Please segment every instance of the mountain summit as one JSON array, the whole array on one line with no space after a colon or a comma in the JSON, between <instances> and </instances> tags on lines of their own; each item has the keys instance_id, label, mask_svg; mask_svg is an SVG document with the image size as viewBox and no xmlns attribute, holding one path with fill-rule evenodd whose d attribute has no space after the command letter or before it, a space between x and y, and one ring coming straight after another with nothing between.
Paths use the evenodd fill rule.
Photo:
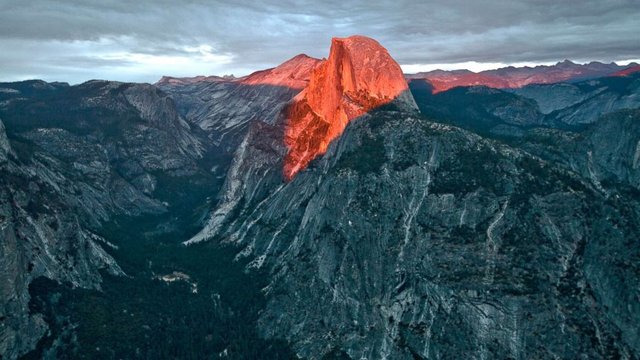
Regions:
<instances>
[{"instance_id":1,"label":"mountain summit","mask_svg":"<svg viewBox=\"0 0 640 360\"><path fill-rule=\"evenodd\" d=\"M313 69L322 61L311 57L304 54L300 54L288 60L275 68L255 72L248 76L240 79L241 83L247 85L268 85L286 87L293 89L303 89L308 83L309 77Z\"/></svg>"},{"instance_id":2,"label":"mountain summit","mask_svg":"<svg viewBox=\"0 0 640 360\"><path fill-rule=\"evenodd\" d=\"M378 42L370 38L362 36L353 36L346 38L333 38L329 56L313 70L308 86L297 96L287 110L287 118L285 134L285 140L288 150L284 167L284 177L289 180L299 171L307 166L309 162L326 151L329 143L340 135L350 121L380 106L393 102L405 109L417 109L413 98L409 91L400 66Z\"/></svg>"}]
</instances>

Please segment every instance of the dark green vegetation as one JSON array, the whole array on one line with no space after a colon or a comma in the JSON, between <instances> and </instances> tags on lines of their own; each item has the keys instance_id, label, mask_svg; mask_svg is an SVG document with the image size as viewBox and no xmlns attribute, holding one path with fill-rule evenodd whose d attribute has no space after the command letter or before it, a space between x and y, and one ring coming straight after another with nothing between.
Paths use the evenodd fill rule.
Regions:
<instances>
[{"instance_id":1,"label":"dark green vegetation","mask_svg":"<svg viewBox=\"0 0 640 360\"><path fill-rule=\"evenodd\" d=\"M337 165L338 168L348 168L364 174L369 173L374 173L378 172L387 159L385 153L384 139L379 136L364 136L358 153L354 153L354 152L346 154L342 157Z\"/></svg>"},{"instance_id":2,"label":"dark green vegetation","mask_svg":"<svg viewBox=\"0 0 640 360\"><path fill-rule=\"evenodd\" d=\"M294 357L284 342L262 340L255 331L255 322L266 301L259 290L266 285L266 275L256 272L244 273L245 263L233 261L236 250L209 244L185 247L179 244L195 231L194 222L206 206L193 212L186 209L205 200L206 194L203 188L192 188L189 197L181 197L179 192L169 196L176 204L167 215L132 218L121 218L105 226L100 234L120 248L110 251L129 277L104 276L102 291L76 289L41 277L30 285L31 302L30 309L33 313L43 313L51 329L50 335L41 340L37 349L26 355L23 359L39 359L46 353L54 352L58 358L105 359L161 359L165 358L188 359L218 358L221 353L233 359L286 359ZM190 276L188 281L165 282L158 277L178 272ZM174 189L188 189L184 183L170 187Z\"/></svg>"},{"instance_id":3,"label":"dark green vegetation","mask_svg":"<svg viewBox=\"0 0 640 360\"><path fill-rule=\"evenodd\" d=\"M203 359L224 357L234 359L288 359L293 357L286 343L276 340L263 340L256 331L256 321L266 302L261 289L267 285L267 276L257 271L245 272L246 262L234 261L237 249L210 243L188 247L180 244L199 230L223 181L218 175L225 172L231 159L229 154L217 148L203 148L203 157L197 155L197 140L204 138L199 128L182 126L173 104L160 90L150 86L96 81L74 86L33 81L3 85L20 92L0 93L0 101L7 100L6 107L0 107L0 113L18 163L35 168L34 173L41 175L40 163L57 176L54 180L46 181L23 174L24 179L8 173L0 176L1 183L12 190L15 198L26 197L24 209L34 220L53 212L53 200L60 202L61 212L74 215L84 228L102 237L115 247L100 243L128 276L113 276L103 270L101 290L89 290L86 283L76 287L41 276L32 281L29 288L31 314L42 314L50 331L24 359ZM68 253L63 255L69 268L83 266ZM51 229L61 227L53 215ZM73 242L79 253L90 251ZM39 184L38 191L30 191L34 184ZM31 262L29 272L38 267Z\"/></svg>"}]
</instances>

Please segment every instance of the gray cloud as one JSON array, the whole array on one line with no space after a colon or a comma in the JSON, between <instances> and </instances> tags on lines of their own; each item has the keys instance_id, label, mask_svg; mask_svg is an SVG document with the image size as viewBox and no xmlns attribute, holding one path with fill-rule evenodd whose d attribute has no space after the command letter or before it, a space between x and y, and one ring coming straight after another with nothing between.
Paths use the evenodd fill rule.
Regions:
<instances>
[{"instance_id":1,"label":"gray cloud","mask_svg":"<svg viewBox=\"0 0 640 360\"><path fill-rule=\"evenodd\" d=\"M640 7L637 0L581 1L534 0L524 1L487 0L391 1L317 1L269 0L265 1L141 0L133 2L121 0L36 0L28 1L0 0L0 80L15 80L33 77L74 82L97 78L133 81L153 81L165 74L181 76L204 74L244 73L275 65L301 52L318 57L326 57L331 37L364 34L378 39L401 64L455 63L468 61L509 63L522 62L551 62L565 59L609 61L640 58Z\"/></svg>"}]
</instances>

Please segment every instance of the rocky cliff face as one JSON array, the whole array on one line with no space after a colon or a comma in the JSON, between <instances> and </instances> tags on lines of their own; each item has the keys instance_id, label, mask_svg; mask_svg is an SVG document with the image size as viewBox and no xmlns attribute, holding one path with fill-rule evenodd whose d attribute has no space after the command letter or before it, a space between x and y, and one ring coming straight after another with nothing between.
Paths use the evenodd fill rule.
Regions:
<instances>
[{"instance_id":1,"label":"rocky cliff face","mask_svg":"<svg viewBox=\"0 0 640 360\"><path fill-rule=\"evenodd\" d=\"M541 110L546 116L548 123L556 122L567 125L582 125L596 122L601 115L621 109L630 109L640 106L640 78L638 74L631 73L623 77L613 76L570 84L532 85L513 90L515 94L535 100Z\"/></svg>"},{"instance_id":2,"label":"rocky cliff face","mask_svg":"<svg viewBox=\"0 0 640 360\"><path fill-rule=\"evenodd\" d=\"M100 269L119 276L124 274L110 254L117 248L98 234L102 225L116 217L164 213L171 204L157 198L155 191L173 177L190 177L200 171L196 163L203 153L203 147L191 128L177 113L172 100L152 86L102 82L91 82L72 87L35 81L31 82L0 84L0 116L4 121L0 126L0 271L0 352L10 360L32 349L48 328L40 314L30 314L28 285L34 279L42 276L77 287L99 288L101 282Z\"/></svg>"},{"instance_id":3,"label":"rocky cliff face","mask_svg":"<svg viewBox=\"0 0 640 360\"><path fill-rule=\"evenodd\" d=\"M15 358L33 348L41 337L46 333L47 327L40 314L30 314L28 286L32 279L42 276L79 286L97 288L100 283L99 270L104 269L115 275L123 275L122 271L105 249L110 244L83 225L77 208L71 208L63 193L66 189L60 189L55 170L48 169L38 162L28 165L21 162L10 147L6 145L7 157L0 159L0 240L0 270L2 277L0 284L0 353L10 359ZM9 144L3 130L0 134L0 143Z\"/></svg>"},{"instance_id":4,"label":"rocky cliff face","mask_svg":"<svg viewBox=\"0 0 640 360\"><path fill-rule=\"evenodd\" d=\"M6 135L5 128L0 118L0 163L2 163L6 162L11 151L11 149L9 141Z\"/></svg>"},{"instance_id":5,"label":"rocky cliff face","mask_svg":"<svg viewBox=\"0 0 640 360\"><path fill-rule=\"evenodd\" d=\"M329 59L316 66L310 76L308 86L282 108L277 116L266 121L253 122L245 138L236 150L232 164L226 177L220 203L211 216L207 226L187 243L192 244L214 237L233 213L244 209L248 211L267 196L276 187L281 185L283 180L289 180L308 165L311 160L323 154L330 142L339 136L350 121L378 107L388 105L409 113L417 111L417 107L403 77L399 66L382 46L372 39L360 36L355 36L345 39L333 39Z\"/></svg>"},{"instance_id":6,"label":"rocky cliff face","mask_svg":"<svg viewBox=\"0 0 640 360\"><path fill-rule=\"evenodd\" d=\"M577 131L542 128L535 128L525 132L519 142L519 146L534 154L544 158L580 175L606 196L612 196L618 191L631 192L640 189L640 146L640 113L638 109L627 109L610 113L601 117L595 122L582 131Z\"/></svg>"},{"instance_id":7,"label":"rocky cliff face","mask_svg":"<svg viewBox=\"0 0 640 360\"><path fill-rule=\"evenodd\" d=\"M177 104L177 108L188 122L206 131L211 142L227 155L231 156L253 122L264 122L272 124L276 121L285 105L307 85L313 69L320 61L304 55L298 55L275 68L257 72L242 78L220 78L216 77L185 79L178 81L161 80L156 86L171 95Z\"/></svg>"},{"instance_id":8,"label":"rocky cliff face","mask_svg":"<svg viewBox=\"0 0 640 360\"><path fill-rule=\"evenodd\" d=\"M234 79L212 78L176 81L163 80L157 85L174 96L187 119L207 131L214 142L221 143L225 137L232 142L225 147L230 152L234 150L252 123L261 122L273 125L286 120L284 139L289 150L284 164L284 177L290 179L316 157L324 153L329 143L341 134L349 121L377 107L392 103L407 110L417 109L399 66L382 46L372 39L361 36L354 36L349 38L333 39L328 59L322 61L303 55L298 55L275 68L257 72L243 78ZM295 96L294 102L288 102Z\"/></svg>"},{"instance_id":9,"label":"rocky cliff face","mask_svg":"<svg viewBox=\"0 0 640 360\"><path fill-rule=\"evenodd\" d=\"M311 160L324 153L331 141L340 136L348 122L374 109L392 102L409 111L417 108L399 66L382 46L374 40L361 36L354 36L347 38L333 38L329 58L314 69L308 86L295 98L294 103L287 108L285 138L288 149L284 167L284 177L289 180L308 165Z\"/></svg>"},{"instance_id":10,"label":"rocky cliff face","mask_svg":"<svg viewBox=\"0 0 640 360\"><path fill-rule=\"evenodd\" d=\"M285 132L292 120L282 125L255 122L240 145L228 173L222 199L205 229L187 244L210 239L239 246L237 258L249 261L248 270L269 271L268 305L259 325L263 336L290 340L298 355L313 359L327 357L416 359L473 358L637 358L637 265L638 202L625 187L591 178L589 165L631 183L636 176L629 155L637 137L629 134L620 150L603 151L618 132L635 127L633 119L598 122L599 115L616 107L594 106L586 121L604 126L590 134L548 128L573 125L539 111L541 100L483 87L456 89L417 101L423 110L438 111L485 136L438 123L406 110L412 106L372 109L350 120L333 88L349 89L351 80L328 70L331 59L314 70L309 86L293 100L294 113L304 131ZM283 133L294 139L323 139L309 134L329 134L329 124L319 114L346 122L344 129L308 167L283 183L278 170L286 167L293 147ZM556 134L548 141L563 142L585 154L587 161L572 157L561 159L562 148L524 141L507 145L491 137L526 139L538 130ZM316 72L323 75L317 87L325 97L309 103L307 92L313 86ZM626 86L634 81L627 79L623 88L607 84L604 93L634 97ZM298 153L320 149L320 142L306 141ZM348 69L355 66L335 61L333 69ZM575 100L584 107L588 98ZM565 109L577 104L568 100ZM604 166L619 156L622 160ZM609 140L597 139L600 132Z\"/></svg>"},{"instance_id":11,"label":"rocky cliff face","mask_svg":"<svg viewBox=\"0 0 640 360\"><path fill-rule=\"evenodd\" d=\"M593 123L602 115L621 109L631 109L640 107L640 74L636 73L625 77L607 77L583 82L576 84L583 97L579 102L558 110L554 113L547 116L549 120L564 124L573 125L581 125ZM549 95L543 95L538 97L531 96L540 103L546 103Z\"/></svg>"},{"instance_id":12,"label":"rocky cliff face","mask_svg":"<svg viewBox=\"0 0 640 360\"><path fill-rule=\"evenodd\" d=\"M451 357L494 358L634 356L634 325L637 314L632 296L622 295L636 287L635 268L625 268L639 257L637 250L620 254L621 249L637 249L634 231L638 218L625 216L618 207L638 206L620 199L609 203L595 188L579 177L514 148L460 130L396 112L383 112L364 117L352 124L314 168L297 175L290 183L277 187L256 206L237 215L221 236L245 249L238 256L252 259L250 267L271 269L272 283L266 290L271 300L261 322L264 335L290 339L300 355L315 359L330 351L347 353L351 358L446 358ZM619 260L595 255L601 251L616 251ZM624 217L629 221L621 228L614 222ZM612 279L625 278L620 284Z\"/></svg>"}]
</instances>

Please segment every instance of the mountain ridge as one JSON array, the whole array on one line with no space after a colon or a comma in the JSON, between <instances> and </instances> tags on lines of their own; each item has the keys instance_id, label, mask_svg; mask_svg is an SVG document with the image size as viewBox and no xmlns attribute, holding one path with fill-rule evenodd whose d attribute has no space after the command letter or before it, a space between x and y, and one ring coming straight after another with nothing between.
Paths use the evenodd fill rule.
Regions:
<instances>
[{"instance_id":1,"label":"mountain ridge","mask_svg":"<svg viewBox=\"0 0 640 360\"><path fill-rule=\"evenodd\" d=\"M457 86L473 86L482 85L495 88L518 88L532 84L548 84L564 82L572 82L607 76L624 76L640 70L640 65L634 62L624 65L619 65L615 62L607 63L592 61L588 63L577 63L567 59L552 65L522 66L518 67L510 66L476 72L466 69L443 70L438 69L425 72L409 73L403 73L408 81L419 79L431 81L435 92L441 92ZM275 67L256 71L248 75L240 77L228 76L201 76L177 78L169 76L164 76L154 84L161 85L172 83L177 85L182 84L204 82L236 81L242 82L264 73L268 73L298 58L313 59L319 63L323 59L317 59L301 53Z\"/></svg>"},{"instance_id":2,"label":"mountain ridge","mask_svg":"<svg viewBox=\"0 0 640 360\"><path fill-rule=\"evenodd\" d=\"M594 61L586 64L577 64L567 59L554 65L545 65L516 67L510 66L497 69L477 72L462 69L449 71L439 70L406 75L409 81L418 80L425 80L431 83L434 93L445 91L454 87L465 86L476 86L481 85L494 88L511 89L521 88L527 85L536 84L548 84L566 82L572 82L608 76L615 76L619 73L625 74L638 65L634 63L622 66L615 63L608 64Z\"/></svg>"}]
</instances>

